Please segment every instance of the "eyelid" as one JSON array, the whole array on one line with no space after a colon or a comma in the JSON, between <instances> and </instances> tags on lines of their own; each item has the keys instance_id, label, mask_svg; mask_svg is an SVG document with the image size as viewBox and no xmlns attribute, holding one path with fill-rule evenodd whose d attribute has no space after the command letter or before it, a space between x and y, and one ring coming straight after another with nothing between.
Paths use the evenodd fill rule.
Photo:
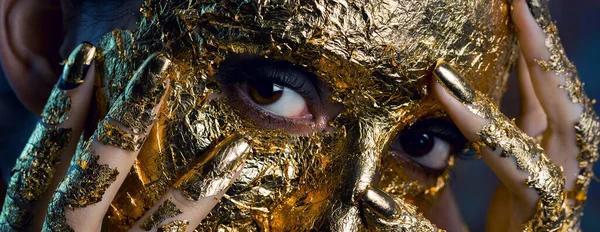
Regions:
<instances>
[{"instance_id":1,"label":"eyelid","mask_svg":"<svg viewBox=\"0 0 600 232\"><path fill-rule=\"evenodd\" d=\"M234 54L222 62L214 77L220 89L230 105L244 118L249 120L255 125L267 129L282 129L293 135L304 135L325 130L329 127L328 122L337 116L343 109L343 105L331 103L327 100L331 94L329 89L325 88L324 84L317 79L316 75L301 66L295 65L287 61L275 61L253 56L242 57ZM265 84L258 81L267 81L271 84L276 84L294 92L302 97L305 103L306 109L312 117L292 118L286 118L269 111L252 100L247 88L243 89L244 85L255 83Z\"/></svg>"},{"instance_id":2,"label":"eyelid","mask_svg":"<svg viewBox=\"0 0 600 232\"><path fill-rule=\"evenodd\" d=\"M281 61L269 60L262 58L256 58L252 59L248 58L240 60L234 58L233 61L226 61L222 63L215 77L219 82L230 84L248 83L264 81L271 81L277 84L295 91L305 98L309 103L309 109L322 105L321 92L316 76L303 67L292 64L286 61Z\"/></svg>"},{"instance_id":3,"label":"eyelid","mask_svg":"<svg viewBox=\"0 0 600 232\"><path fill-rule=\"evenodd\" d=\"M453 145L453 153L460 151L467 147L467 140L462 133L454 123L448 119L439 117L441 118L430 118L422 120L417 122L407 129L406 129L399 133L408 133L406 132L415 133L427 133L441 138Z\"/></svg>"},{"instance_id":4,"label":"eyelid","mask_svg":"<svg viewBox=\"0 0 600 232\"><path fill-rule=\"evenodd\" d=\"M439 138L450 144L449 156L457 156L461 157L464 149L467 145L467 140L453 122L445 118L427 118L419 121L400 132L393 143L399 143L399 139L402 134L411 133L427 133ZM432 168L420 163L413 158L409 157L401 148L400 144L400 153L405 156L407 156L405 159L417 166L419 166L427 176L440 176L448 167L446 166L440 169Z\"/></svg>"}]
</instances>

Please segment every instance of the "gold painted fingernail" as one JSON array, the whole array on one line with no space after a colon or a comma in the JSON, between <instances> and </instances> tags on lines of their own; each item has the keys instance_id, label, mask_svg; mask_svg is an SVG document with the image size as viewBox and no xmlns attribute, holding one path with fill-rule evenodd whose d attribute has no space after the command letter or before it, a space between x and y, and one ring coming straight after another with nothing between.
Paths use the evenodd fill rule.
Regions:
<instances>
[{"instance_id":1,"label":"gold painted fingernail","mask_svg":"<svg viewBox=\"0 0 600 232\"><path fill-rule=\"evenodd\" d=\"M388 194L376 188L369 186L365 191L365 192L361 199L363 204L372 212L378 217L383 219L390 220L396 219L400 214L400 210L398 206L392 197Z\"/></svg>"},{"instance_id":2,"label":"gold painted fingernail","mask_svg":"<svg viewBox=\"0 0 600 232\"><path fill-rule=\"evenodd\" d=\"M166 89L166 76L164 74L171 62L170 60L160 53L157 53L152 55L146 60L142 66L134 75L134 78L129 83L125 90L125 99L134 102L143 103L147 103L151 102L157 104L160 100Z\"/></svg>"},{"instance_id":3,"label":"gold painted fingernail","mask_svg":"<svg viewBox=\"0 0 600 232\"><path fill-rule=\"evenodd\" d=\"M250 152L250 146L246 141L238 136L232 136L219 143L205 158L209 162L201 162L176 182L175 188L179 190L190 200L197 200L204 197L215 195L225 189L229 186L236 171L244 161L244 157Z\"/></svg>"},{"instance_id":4,"label":"gold painted fingernail","mask_svg":"<svg viewBox=\"0 0 600 232\"><path fill-rule=\"evenodd\" d=\"M152 55L143 63L127 86L122 96L114 103L106 117L112 119L122 124L134 134L144 134L153 123L156 117L157 113L155 108L159 103L163 96L166 92L168 83L168 79L165 71L167 70L170 64L170 60L160 53Z\"/></svg>"},{"instance_id":5,"label":"gold painted fingernail","mask_svg":"<svg viewBox=\"0 0 600 232\"><path fill-rule=\"evenodd\" d=\"M50 125L59 125L68 119L68 112L71 107L71 97L67 94L66 90L71 90L83 83L85 76L94 57L96 48L92 45L88 43L83 43L76 48L65 62L62 75L58 82L54 87L42 112L41 117L43 122Z\"/></svg>"},{"instance_id":6,"label":"gold painted fingernail","mask_svg":"<svg viewBox=\"0 0 600 232\"><path fill-rule=\"evenodd\" d=\"M91 63L95 56L96 47L89 43L85 42L76 47L64 64L63 72L59 81L58 85L60 89L67 90L73 89L83 83L87 72Z\"/></svg>"},{"instance_id":7,"label":"gold painted fingernail","mask_svg":"<svg viewBox=\"0 0 600 232\"><path fill-rule=\"evenodd\" d=\"M445 62L441 60L438 61L434 70L434 75L442 86L456 98L465 104L470 104L474 102L475 98L475 92L467 81L459 75L457 71L453 69L450 65Z\"/></svg>"}]
</instances>

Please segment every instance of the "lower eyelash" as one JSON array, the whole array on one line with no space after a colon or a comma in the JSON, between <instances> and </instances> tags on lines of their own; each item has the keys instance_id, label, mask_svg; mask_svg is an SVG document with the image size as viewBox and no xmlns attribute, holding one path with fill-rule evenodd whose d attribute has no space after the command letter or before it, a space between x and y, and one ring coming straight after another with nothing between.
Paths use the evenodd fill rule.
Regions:
<instances>
[{"instance_id":1,"label":"lower eyelash","mask_svg":"<svg viewBox=\"0 0 600 232\"><path fill-rule=\"evenodd\" d=\"M294 119L290 119L272 114L263 109L242 93L242 90L237 87L229 86L226 91L231 94L228 98L229 104L238 111L242 118L250 120L254 124L267 129L282 129L290 131L295 131L299 128L313 128L314 124L312 120Z\"/></svg>"}]
</instances>

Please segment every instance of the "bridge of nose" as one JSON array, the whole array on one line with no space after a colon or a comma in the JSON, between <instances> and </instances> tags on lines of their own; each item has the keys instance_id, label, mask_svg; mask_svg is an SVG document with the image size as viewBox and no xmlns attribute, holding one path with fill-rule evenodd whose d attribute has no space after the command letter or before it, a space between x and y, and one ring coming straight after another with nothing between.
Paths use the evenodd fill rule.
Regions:
<instances>
[{"instance_id":1,"label":"bridge of nose","mask_svg":"<svg viewBox=\"0 0 600 232\"><path fill-rule=\"evenodd\" d=\"M364 229L364 223L361 214L364 210L361 207L361 198L369 186L375 185L379 181L382 164L383 156L388 153L389 145L395 136L393 120L388 120L369 118L360 118L352 125L347 128L347 133L344 139L344 146L340 146L338 159L336 167L337 171L331 173L340 173L340 184L334 192L331 209L326 223L328 231L359 231Z\"/></svg>"}]
</instances>

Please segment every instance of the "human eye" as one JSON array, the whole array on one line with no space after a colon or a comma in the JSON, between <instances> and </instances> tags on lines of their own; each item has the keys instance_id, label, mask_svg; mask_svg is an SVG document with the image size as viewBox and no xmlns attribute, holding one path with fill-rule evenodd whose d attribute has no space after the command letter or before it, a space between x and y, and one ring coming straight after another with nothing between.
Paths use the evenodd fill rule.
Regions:
<instances>
[{"instance_id":1,"label":"human eye","mask_svg":"<svg viewBox=\"0 0 600 232\"><path fill-rule=\"evenodd\" d=\"M231 58L222 63L216 76L224 95L232 106L246 118L250 119L255 124L268 129L282 129L294 134L305 134L324 129L329 121L341 111L341 106L329 103L327 98L331 95L331 91L323 87L314 75L302 67L283 61L270 60L262 58L240 56Z\"/></svg>"},{"instance_id":2,"label":"human eye","mask_svg":"<svg viewBox=\"0 0 600 232\"><path fill-rule=\"evenodd\" d=\"M466 140L460 131L451 121L444 118L432 118L420 121L399 133L391 146L392 154L398 156L405 158L421 167L425 175L439 175L445 171L448 165L449 160L452 155L463 156L466 145Z\"/></svg>"}]
</instances>

